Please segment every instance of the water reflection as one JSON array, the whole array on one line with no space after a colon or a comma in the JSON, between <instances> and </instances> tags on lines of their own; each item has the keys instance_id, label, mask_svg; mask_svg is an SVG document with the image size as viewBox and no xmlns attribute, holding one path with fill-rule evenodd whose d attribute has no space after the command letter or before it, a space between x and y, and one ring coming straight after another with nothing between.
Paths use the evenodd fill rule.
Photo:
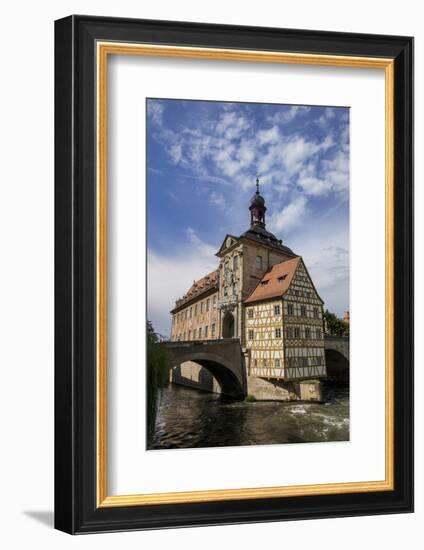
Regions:
<instances>
[{"instance_id":1,"label":"water reflection","mask_svg":"<svg viewBox=\"0 0 424 550\"><path fill-rule=\"evenodd\" d=\"M154 439L149 448L160 449L253 445L349 440L349 394L347 387L326 389L326 402L322 404L314 403L305 403L259 402L249 403L227 399L215 394L207 393L171 384L161 392Z\"/></svg>"}]
</instances>

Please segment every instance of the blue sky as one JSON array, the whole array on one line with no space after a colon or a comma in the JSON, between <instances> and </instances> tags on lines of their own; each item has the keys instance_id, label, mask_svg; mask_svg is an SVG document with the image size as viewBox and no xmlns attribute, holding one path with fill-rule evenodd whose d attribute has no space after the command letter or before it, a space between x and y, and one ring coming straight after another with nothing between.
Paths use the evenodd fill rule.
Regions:
<instances>
[{"instance_id":1,"label":"blue sky","mask_svg":"<svg viewBox=\"0 0 424 550\"><path fill-rule=\"evenodd\" d=\"M261 192L266 199L267 211L267 228L303 258L327 307L339 315L349 308L349 108L152 99L147 99L148 314L158 332L169 335L170 321L169 310L195 279L216 268L218 258L214 256L227 232L237 236L247 229L250 221L249 200L255 190L256 173L260 175Z\"/></svg>"}]
</instances>

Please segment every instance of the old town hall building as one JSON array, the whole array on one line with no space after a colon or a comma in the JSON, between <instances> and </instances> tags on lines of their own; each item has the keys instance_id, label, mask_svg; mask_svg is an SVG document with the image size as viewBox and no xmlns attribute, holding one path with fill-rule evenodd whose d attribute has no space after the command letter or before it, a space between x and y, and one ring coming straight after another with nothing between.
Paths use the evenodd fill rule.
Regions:
<instances>
[{"instance_id":1,"label":"old town hall building","mask_svg":"<svg viewBox=\"0 0 424 550\"><path fill-rule=\"evenodd\" d=\"M323 321L323 302L316 289L302 257L296 254L266 228L265 217L267 208L259 190L259 182L257 178L256 191L250 202L250 228L239 236L226 235L218 252L219 264L217 270L194 282L183 297L177 300L172 311L171 341L190 341L229 338L238 338L245 356L249 376L264 380L285 381L319 379L326 375Z\"/></svg>"}]
</instances>

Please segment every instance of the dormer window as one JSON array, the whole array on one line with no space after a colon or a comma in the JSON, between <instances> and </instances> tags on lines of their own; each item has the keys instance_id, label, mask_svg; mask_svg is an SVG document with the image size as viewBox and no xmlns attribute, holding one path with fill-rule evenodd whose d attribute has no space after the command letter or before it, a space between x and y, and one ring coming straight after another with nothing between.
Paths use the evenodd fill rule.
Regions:
<instances>
[{"instance_id":1,"label":"dormer window","mask_svg":"<svg viewBox=\"0 0 424 550\"><path fill-rule=\"evenodd\" d=\"M286 279L287 275L288 274L284 274L284 275L278 277L277 279L279 283L281 283Z\"/></svg>"},{"instance_id":2,"label":"dormer window","mask_svg":"<svg viewBox=\"0 0 424 550\"><path fill-rule=\"evenodd\" d=\"M260 285L262 286L266 286L269 282L269 280L263 280L265 281L261 281Z\"/></svg>"}]
</instances>

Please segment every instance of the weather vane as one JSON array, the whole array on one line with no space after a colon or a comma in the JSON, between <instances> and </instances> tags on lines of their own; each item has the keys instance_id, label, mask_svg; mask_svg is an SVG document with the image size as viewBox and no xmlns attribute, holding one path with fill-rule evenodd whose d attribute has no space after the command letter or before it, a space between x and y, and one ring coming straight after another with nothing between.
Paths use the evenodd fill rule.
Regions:
<instances>
[{"instance_id":1,"label":"weather vane","mask_svg":"<svg viewBox=\"0 0 424 550\"><path fill-rule=\"evenodd\" d=\"M258 172L256 175L256 193L259 194L259 176L260 176Z\"/></svg>"}]
</instances>

